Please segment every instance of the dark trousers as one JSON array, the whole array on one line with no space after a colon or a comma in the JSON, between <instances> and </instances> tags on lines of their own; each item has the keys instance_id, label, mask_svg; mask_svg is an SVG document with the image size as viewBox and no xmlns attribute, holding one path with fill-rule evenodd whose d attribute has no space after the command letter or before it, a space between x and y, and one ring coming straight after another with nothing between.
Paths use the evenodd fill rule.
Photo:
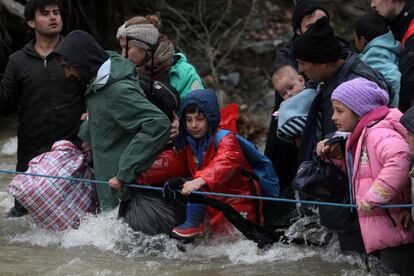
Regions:
<instances>
[{"instance_id":1,"label":"dark trousers","mask_svg":"<svg viewBox=\"0 0 414 276\"><path fill-rule=\"evenodd\" d=\"M388 248L383 249L379 251L379 256L381 260L385 265L393 270L397 273L404 276L407 275L414 275L414 243L410 243L412 244L407 244L396 247Z\"/></svg>"},{"instance_id":2,"label":"dark trousers","mask_svg":"<svg viewBox=\"0 0 414 276\"><path fill-rule=\"evenodd\" d=\"M24 172L27 171L29 162L18 161L17 165L16 166L16 171L20 172ZM15 199L14 206L17 211L21 211L23 212L27 210Z\"/></svg>"}]
</instances>

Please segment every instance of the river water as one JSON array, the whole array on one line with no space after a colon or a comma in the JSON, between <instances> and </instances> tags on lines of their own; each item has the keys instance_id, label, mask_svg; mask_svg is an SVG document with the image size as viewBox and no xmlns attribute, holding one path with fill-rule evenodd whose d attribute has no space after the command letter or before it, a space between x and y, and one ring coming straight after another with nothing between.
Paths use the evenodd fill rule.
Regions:
<instances>
[{"instance_id":1,"label":"river water","mask_svg":"<svg viewBox=\"0 0 414 276\"><path fill-rule=\"evenodd\" d=\"M265 250L259 250L253 242L248 241L236 233L231 239L200 242L196 245L185 245L185 252L178 249L177 242L164 236L149 237L132 231L127 225L117 220L115 211L85 218L78 229L57 233L53 233L37 227L29 216L18 218L6 218L5 214L13 204L13 199L7 192L7 185L12 176L0 174L0 275L134 275L204 275L208 276L217 275L361 275L388 275L375 260L371 260L371 273L366 272L365 265L358 255L344 255L340 253L337 241L332 241L327 247L318 247L276 244ZM16 149L15 125L9 121L0 121L0 168L10 170L15 169Z\"/></svg>"}]
</instances>

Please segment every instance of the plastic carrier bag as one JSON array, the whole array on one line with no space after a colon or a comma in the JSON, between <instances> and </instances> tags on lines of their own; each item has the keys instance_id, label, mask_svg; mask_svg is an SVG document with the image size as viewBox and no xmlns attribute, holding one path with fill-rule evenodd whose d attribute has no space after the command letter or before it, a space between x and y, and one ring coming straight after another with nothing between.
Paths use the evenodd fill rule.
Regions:
<instances>
[{"instance_id":1,"label":"plastic carrier bag","mask_svg":"<svg viewBox=\"0 0 414 276\"><path fill-rule=\"evenodd\" d=\"M60 231L71 227L77 228L80 222L81 218L85 213L95 211L96 207L96 198L94 185L88 182L81 182L77 181L19 174L13 179L9 185L9 191L27 210L38 225L49 230ZM55 143L50 151L36 157L30 161L27 173L65 177L79 178L84 179L93 179L93 174L82 153L77 147L70 142L62 140Z\"/></svg>"},{"instance_id":2,"label":"plastic carrier bag","mask_svg":"<svg viewBox=\"0 0 414 276\"><path fill-rule=\"evenodd\" d=\"M336 166L317 157L317 158L307 161L302 162L299 167L296 175L292 183L292 188L297 191L306 196L319 200L331 202L340 202L347 196L348 188L348 180L345 174Z\"/></svg>"},{"instance_id":3,"label":"plastic carrier bag","mask_svg":"<svg viewBox=\"0 0 414 276\"><path fill-rule=\"evenodd\" d=\"M124 219L134 231L139 231L148 235L155 235L164 233L169 234L173 227L184 223L185 219L185 205L177 201L169 202L164 201L161 192L143 190L130 190L130 199L121 202L119 209L118 217Z\"/></svg>"}]
</instances>

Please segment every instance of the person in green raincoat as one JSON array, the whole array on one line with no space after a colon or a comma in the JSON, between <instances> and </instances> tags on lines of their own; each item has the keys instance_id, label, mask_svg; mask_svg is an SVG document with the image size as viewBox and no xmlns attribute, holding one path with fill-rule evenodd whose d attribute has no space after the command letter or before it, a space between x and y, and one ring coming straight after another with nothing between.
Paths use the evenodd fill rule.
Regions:
<instances>
[{"instance_id":1,"label":"person in green raincoat","mask_svg":"<svg viewBox=\"0 0 414 276\"><path fill-rule=\"evenodd\" d=\"M55 51L60 57L60 61L65 70L65 75L70 78L74 78L87 86L85 97L87 105L88 119L82 124L79 135L92 151L96 180L105 181L112 183L134 183L140 173L150 167L166 144L169 136L170 124L168 117L146 99L142 90L137 83L137 74L135 65L117 53L103 50L91 35L78 29L70 33L64 38ZM99 204L102 210L111 210L117 206L121 197L126 196L107 185L98 184L97 189Z\"/></svg>"}]
</instances>

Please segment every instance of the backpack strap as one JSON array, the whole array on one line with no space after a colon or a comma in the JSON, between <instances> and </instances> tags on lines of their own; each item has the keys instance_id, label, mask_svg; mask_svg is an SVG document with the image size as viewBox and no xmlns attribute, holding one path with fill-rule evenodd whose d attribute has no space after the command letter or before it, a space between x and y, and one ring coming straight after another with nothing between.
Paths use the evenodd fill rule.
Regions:
<instances>
[{"instance_id":1,"label":"backpack strap","mask_svg":"<svg viewBox=\"0 0 414 276\"><path fill-rule=\"evenodd\" d=\"M409 37L414 34L414 19L412 19L408 28L402 39L401 44L402 49L404 49L405 44Z\"/></svg>"},{"instance_id":2,"label":"backpack strap","mask_svg":"<svg viewBox=\"0 0 414 276\"><path fill-rule=\"evenodd\" d=\"M219 129L216 133L214 139L214 144L217 149L217 147L222 138L230 133L233 133L229 130L223 129Z\"/></svg>"}]
</instances>

